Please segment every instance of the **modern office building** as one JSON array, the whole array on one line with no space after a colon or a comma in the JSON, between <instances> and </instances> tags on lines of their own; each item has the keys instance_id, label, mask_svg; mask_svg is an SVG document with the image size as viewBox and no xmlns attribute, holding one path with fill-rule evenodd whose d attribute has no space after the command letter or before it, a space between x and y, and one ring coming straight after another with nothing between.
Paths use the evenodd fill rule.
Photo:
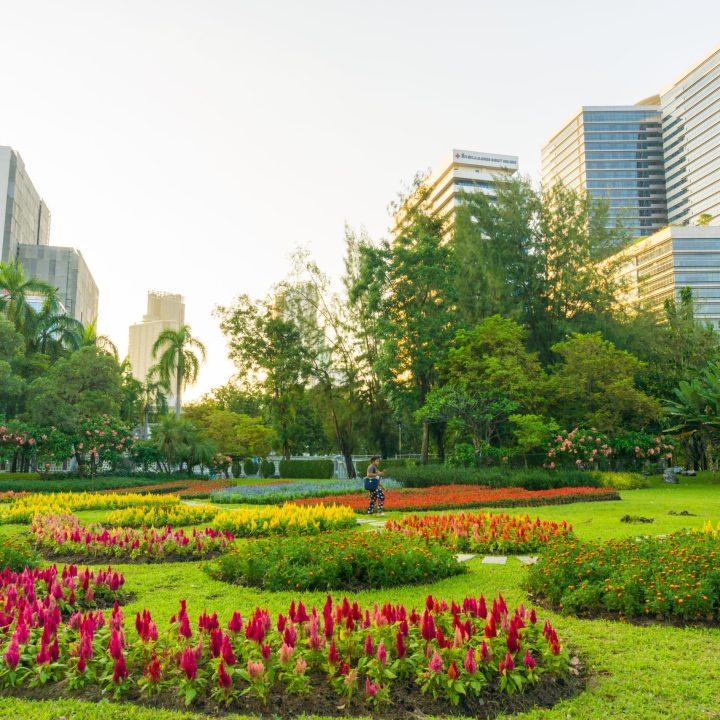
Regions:
<instances>
[{"instance_id":1,"label":"modern office building","mask_svg":"<svg viewBox=\"0 0 720 720\"><path fill-rule=\"evenodd\" d=\"M430 209L441 217L448 219L451 228L456 208L461 201L461 192L480 192L492 199L495 195L495 184L498 177L511 176L518 171L518 157L475 151L453 149L436 170L429 175L425 183L428 190L427 201ZM402 209L395 215L393 231L397 235L402 228L405 214ZM413 203L413 197L408 202Z\"/></svg>"},{"instance_id":2,"label":"modern office building","mask_svg":"<svg viewBox=\"0 0 720 720\"><path fill-rule=\"evenodd\" d=\"M85 325L98 317L98 288L86 263L79 251L68 247L49 246L50 213L30 179L20 155L11 148L0 146L0 216L2 232L0 246L0 259L4 262L20 261L27 276L45 281L57 288L60 301L67 313Z\"/></svg>"},{"instance_id":3,"label":"modern office building","mask_svg":"<svg viewBox=\"0 0 720 720\"><path fill-rule=\"evenodd\" d=\"M660 98L652 97L636 105L615 107L583 107L543 146L541 155L543 187L549 187L558 182L576 190L587 190L592 197L607 200L609 207L609 222L611 226L619 219L625 231L633 238L646 236L668 223L663 158L663 149Z\"/></svg>"},{"instance_id":4,"label":"modern office building","mask_svg":"<svg viewBox=\"0 0 720 720\"><path fill-rule=\"evenodd\" d=\"M45 245L30 245L20 244L17 248L16 259L22 263L25 273L28 277L41 278L58 289L58 296L67 313L85 325L97 318L99 294L97 286L80 251L74 248Z\"/></svg>"},{"instance_id":5,"label":"modern office building","mask_svg":"<svg viewBox=\"0 0 720 720\"><path fill-rule=\"evenodd\" d=\"M128 355L132 368L133 376L142 382L146 380L149 370L156 362L152 354L153 345L162 331L168 329L177 330L185 324L185 310L184 299L181 295L162 292L148 292L147 301L147 311L141 322L130 326L129 331ZM174 403L174 396L170 395L168 399L169 406Z\"/></svg>"},{"instance_id":6,"label":"modern office building","mask_svg":"<svg viewBox=\"0 0 720 720\"><path fill-rule=\"evenodd\" d=\"M681 288L688 287L692 290L696 319L720 324L720 226L668 226L655 233L639 240L605 262L615 267L621 290L619 299L628 306L637 304L652 311L662 312L666 299L678 300Z\"/></svg>"},{"instance_id":7,"label":"modern office building","mask_svg":"<svg viewBox=\"0 0 720 720\"><path fill-rule=\"evenodd\" d=\"M0 261L8 262L15 259L19 244L45 246L49 245L50 212L29 178L22 157L10 147L0 146Z\"/></svg>"},{"instance_id":8,"label":"modern office building","mask_svg":"<svg viewBox=\"0 0 720 720\"><path fill-rule=\"evenodd\" d=\"M711 224L720 224L720 45L692 67L660 94L668 211L668 221L673 224L697 224L702 215L707 215Z\"/></svg>"}]
</instances>

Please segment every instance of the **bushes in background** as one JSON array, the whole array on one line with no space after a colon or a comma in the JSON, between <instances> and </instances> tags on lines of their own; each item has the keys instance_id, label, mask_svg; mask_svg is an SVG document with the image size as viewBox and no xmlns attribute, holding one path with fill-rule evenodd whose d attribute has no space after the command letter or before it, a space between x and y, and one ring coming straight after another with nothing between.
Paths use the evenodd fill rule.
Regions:
<instances>
[{"instance_id":1,"label":"bushes in background","mask_svg":"<svg viewBox=\"0 0 720 720\"><path fill-rule=\"evenodd\" d=\"M328 459L318 459L314 460L281 460L279 464L280 478L307 479L329 479L333 477L334 473L334 465L332 461Z\"/></svg>"},{"instance_id":2,"label":"bushes in background","mask_svg":"<svg viewBox=\"0 0 720 720\"><path fill-rule=\"evenodd\" d=\"M275 463L266 459L261 462L260 467L260 473L262 478L271 478L275 476Z\"/></svg>"},{"instance_id":3,"label":"bushes in background","mask_svg":"<svg viewBox=\"0 0 720 720\"><path fill-rule=\"evenodd\" d=\"M259 469L257 464L252 458L248 458L243 461L243 470L246 476L253 477L257 475Z\"/></svg>"}]
</instances>

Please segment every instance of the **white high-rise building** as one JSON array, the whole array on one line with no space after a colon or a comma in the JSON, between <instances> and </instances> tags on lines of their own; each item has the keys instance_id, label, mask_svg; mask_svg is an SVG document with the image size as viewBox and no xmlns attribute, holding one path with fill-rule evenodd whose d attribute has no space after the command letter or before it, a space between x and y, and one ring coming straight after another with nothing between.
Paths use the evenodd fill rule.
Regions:
<instances>
[{"instance_id":1,"label":"white high-rise building","mask_svg":"<svg viewBox=\"0 0 720 720\"><path fill-rule=\"evenodd\" d=\"M438 167L426 178L425 185L428 190L428 202L430 210L449 220L448 229L452 227L455 211L461 201L461 194L465 192L472 193L479 192L485 194L492 200L495 196L495 186L497 178L512 176L518 171L518 157L477 151L453 149ZM404 214L402 209L395 215L393 232L397 234L402 230ZM413 197L407 202L412 203Z\"/></svg>"},{"instance_id":2,"label":"white high-rise building","mask_svg":"<svg viewBox=\"0 0 720 720\"><path fill-rule=\"evenodd\" d=\"M163 292L148 292L147 301L147 311L140 323L133 324L129 328L128 356L132 367L133 376L142 382L146 380L149 370L156 362L152 354L153 345L162 331L167 329L178 330L185 324L185 308L184 299L181 295ZM171 392L168 396L168 404L172 406L175 400L172 391L176 385L172 381L171 386Z\"/></svg>"}]
</instances>

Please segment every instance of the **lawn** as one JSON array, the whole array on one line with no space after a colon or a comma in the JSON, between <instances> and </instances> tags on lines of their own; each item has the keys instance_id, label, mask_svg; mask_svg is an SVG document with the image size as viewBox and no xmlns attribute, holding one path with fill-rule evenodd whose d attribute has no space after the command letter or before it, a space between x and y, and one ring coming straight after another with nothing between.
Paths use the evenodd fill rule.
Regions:
<instances>
[{"instance_id":1,"label":"lawn","mask_svg":"<svg viewBox=\"0 0 720 720\"><path fill-rule=\"evenodd\" d=\"M652 625L641 626L618 622L579 620L542 610L542 616L551 618L565 644L580 656L589 671L588 686L580 695L564 701L550 710L540 710L513 716L527 720L607 719L720 718L720 628L681 628ZM527 512L533 517L571 522L579 538L603 539L667 533L684 528L701 528L709 519L715 526L720 520L720 485L705 477L681 480L680 486L667 486L656 480L650 489L621 492L622 501L530 508L512 508L511 513ZM198 563L169 563L161 565L117 565L126 577L126 589L135 595L133 602L124 608L127 619L147 606L160 624L176 611L180 597L186 599L191 617L195 617L206 608L226 620L236 608L245 614L258 605L276 612L286 610L292 598L292 593L262 591L234 586L209 578ZM362 592L355 595L364 605L380 602L400 602L420 607L429 593L448 600L482 592L490 598L501 591L511 605L528 599L522 589L526 569L512 557L504 566L482 564L480 556L469 562L469 573L424 585ZM92 719L155 720L205 719L204 715L143 709L126 704L99 705L72 700L34 701L0 698L0 717L30 720L88 720ZM623 515L639 515L656 519L652 524L627 524L619 521ZM322 606L326 592L302 593L304 604ZM81 521L102 520L103 512L77 512ZM0 526L0 538L24 530L23 526ZM669 510L695 513L690 517L668 515Z\"/></svg>"}]
</instances>

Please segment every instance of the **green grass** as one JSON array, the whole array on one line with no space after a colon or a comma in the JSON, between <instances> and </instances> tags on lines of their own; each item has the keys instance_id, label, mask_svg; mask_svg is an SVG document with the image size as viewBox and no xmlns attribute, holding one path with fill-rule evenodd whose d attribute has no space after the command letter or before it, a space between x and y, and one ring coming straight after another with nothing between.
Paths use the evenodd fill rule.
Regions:
<instances>
[{"instance_id":1,"label":"green grass","mask_svg":"<svg viewBox=\"0 0 720 720\"><path fill-rule=\"evenodd\" d=\"M580 654L591 673L586 691L550 710L540 710L513 716L517 720L654 720L661 718L676 720L719 718L718 689L720 681L720 629L667 627L659 625L638 626L620 622L580 620L540 610L540 618L551 617L564 644ZM703 476L695 479L682 479L678 486L669 486L654 478L650 489L623 491L621 502L602 502L510 510L554 520L565 519L572 523L579 538L600 539L672 532L684 528L699 528L709 520L716 525L720 520L720 485ZM293 595L232 586L209 578L198 563L171 563L163 565L118 565L126 577L126 588L135 594L135 600L124 609L129 623L136 612L148 607L162 627L184 597L191 615L196 617L204 608L217 611L224 622L236 608L245 615L256 606L267 606L272 612L286 611ZM511 557L505 566L482 565L480 557L470 561L467 574L424 585L363 592L356 595L363 605L388 601L421 606L428 592L449 599L482 592L490 597L501 591L509 603L528 602L522 588L526 569ZM0 698L0 717L28 720L95 720L205 720L208 716L137 708L127 704L106 706L71 700L40 702ZM624 514L655 517L651 525L628 525L619 521ZM322 604L326 593L302 593L305 605ZM25 529L16 526L0 526L0 538ZM696 512L697 517L668 516L670 510ZM78 513L83 520L101 520L103 513ZM233 714L233 720L245 717Z\"/></svg>"}]
</instances>

